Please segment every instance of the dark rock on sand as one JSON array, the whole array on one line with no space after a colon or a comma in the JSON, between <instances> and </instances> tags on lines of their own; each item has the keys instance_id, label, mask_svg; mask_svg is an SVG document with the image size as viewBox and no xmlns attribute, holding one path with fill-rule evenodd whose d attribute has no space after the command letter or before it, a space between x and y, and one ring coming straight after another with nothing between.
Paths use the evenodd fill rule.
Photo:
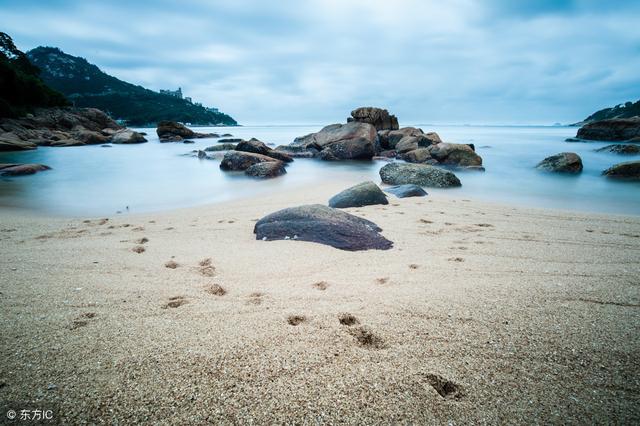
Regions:
<instances>
[{"instance_id":1,"label":"dark rock on sand","mask_svg":"<svg viewBox=\"0 0 640 426\"><path fill-rule=\"evenodd\" d=\"M272 161L268 162L257 163L251 166L245 170L245 174L249 176L260 178L273 178L285 174L286 170L283 161Z\"/></svg>"},{"instance_id":2,"label":"dark rock on sand","mask_svg":"<svg viewBox=\"0 0 640 426\"><path fill-rule=\"evenodd\" d=\"M482 166L482 158L474 151L473 147L467 144L441 143L440 143L427 147L431 156L441 164L449 166L464 167L477 167Z\"/></svg>"},{"instance_id":3,"label":"dark rock on sand","mask_svg":"<svg viewBox=\"0 0 640 426\"><path fill-rule=\"evenodd\" d=\"M346 189L331 198L328 203L330 207L335 208L362 207L361 206L382 204L383 205L389 204L385 195L379 187L374 183L370 181L367 181Z\"/></svg>"},{"instance_id":4,"label":"dark rock on sand","mask_svg":"<svg viewBox=\"0 0 640 426\"><path fill-rule=\"evenodd\" d=\"M157 124L156 132L161 142L180 142L185 139L202 138L208 138L215 137L218 135L212 134L197 133L183 125L183 124L172 121L162 121Z\"/></svg>"},{"instance_id":5,"label":"dark rock on sand","mask_svg":"<svg viewBox=\"0 0 640 426\"><path fill-rule=\"evenodd\" d=\"M371 159L375 153L374 144L377 138L377 134L375 128L370 123L350 122L346 124L335 124L324 127L319 132L296 138L293 143L288 146L289 149L310 152L324 160L340 160L363 159Z\"/></svg>"},{"instance_id":6,"label":"dark rock on sand","mask_svg":"<svg viewBox=\"0 0 640 426\"><path fill-rule=\"evenodd\" d=\"M358 122L372 124L376 130L394 130L399 128L397 117L394 115L390 115L386 109L371 107L361 107L351 111L351 116L346 120L349 122Z\"/></svg>"},{"instance_id":7,"label":"dark rock on sand","mask_svg":"<svg viewBox=\"0 0 640 426\"><path fill-rule=\"evenodd\" d=\"M594 150L597 152L610 152L620 154L630 155L635 154L640 154L640 145L622 144L615 144L611 145L608 145L604 147Z\"/></svg>"},{"instance_id":8,"label":"dark rock on sand","mask_svg":"<svg viewBox=\"0 0 640 426\"><path fill-rule=\"evenodd\" d=\"M422 187L412 184L405 184L389 187L384 189L384 191L392 194L399 198L415 197L419 197L429 195Z\"/></svg>"},{"instance_id":9,"label":"dark rock on sand","mask_svg":"<svg viewBox=\"0 0 640 426\"><path fill-rule=\"evenodd\" d=\"M374 249L388 250L394 245L379 233L381 229L373 222L363 219L340 210L321 205L305 205L303 206L284 209L266 216L259 220L254 227L254 232L257 240L279 240L288 239L314 242L331 246L343 250L352 251Z\"/></svg>"},{"instance_id":10,"label":"dark rock on sand","mask_svg":"<svg viewBox=\"0 0 640 426\"><path fill-rule=\"evenodd\" d=\"M536 167L537 169L549 172L574 173L580 173L583 168L582 160L577 154L570 152L564 152L546 158L539 163Z\"/></svg>"},{"instance_id":11,"label":"dark rock on sand","mask_svg":"<svg viewBox=\"0 0 640 426\"><path fill-rule=\"evenodd\" d=\"M617 164L602 172L602 174L609 177L614 178L626 179L633 180L640 180L640 161L631 161Z\"/></svg>"},{"instance_id":12,"label":"dark rock on sand","mask_svg":"<svg viewBox=\"0 0 640 426\"><path fill-rule=\"evenodd\" d=\"M461 186L461 182L454 173L430 165L420 164L399 163L395 162L386 165L381 168L379 173L383 182L392 185L413 184L421 186L443 188Z\"/></svg>"},{"instance_id":13,"label":"dark rock on sand","mask_svg":"<svg viewBox=\"0 0 640 426\"><path fill-rule=\"evenodd\" d=\"M220 167L223 170L233 171L244 170L255 164L265 162L274 162L279 160L266 156L252 153L237 151L228 151L221 162Z\"/></svg>"},{"instance_id":14,"label":"dark rock on sand","mask_svg":"<svg viewBox=\"0 0 640 426\"><path fill-rule=\"evenodd\" d=\"M640 142L640 116L636 117L611 119L598 121L586 124L578 130L576 137L585 140L614 141L635 141Z\"/></svg>"},{"instance_id":15,"label":"dark rock on sand","mask_svg":"<svg viewBox=\"0 0 640 426\"><path fill-rule=\"evenodd\" d=\"M289 155L283 152L277 151L269 147L264 143L254 138L250 139L252 140L247 141L243 141L237 144L235 150L239 151L248 152L259 154L274 158L281 161L286 162L292 162L293 158Z\"/></svg>"},{"instance_id":16,"label":"dark rock on sand","mask_svg":"<svg viewBox=\"0 0 640 426\"><path fill-rule=\"evenodd\" d=\"M0 164L0 176L19 176L35 174L35 173L46 170L50 170L51 168L45 165L39 164Z\"/></svg>"}]
</instances>

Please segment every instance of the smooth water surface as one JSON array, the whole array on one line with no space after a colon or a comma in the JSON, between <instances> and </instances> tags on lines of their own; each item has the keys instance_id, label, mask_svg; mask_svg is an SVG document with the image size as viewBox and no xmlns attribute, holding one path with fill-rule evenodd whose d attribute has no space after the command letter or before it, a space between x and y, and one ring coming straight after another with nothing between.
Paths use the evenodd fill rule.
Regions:
<instances>
[{"instance_id":1,"label":"smooth water surface","mask_svg":"<svg viewBox=\"0 0 640 426\"><path fill-rule=\"evenodd\" d=\"M195 144L160 143L153 129L136 129L147 133L148 143L136 145L114 145L110 148L95 146L56 148L41 147L33 151L0 153L0 163L41 163L51 166L52 170L25 177L0 178L0 205L26 208L63 215L110 215L119 211L140 212L199 205L304 186L311 188L322 185L324 181L342 179L346 186L365 180L380 182L378 171L386 162L382 161L333 163L309 159L296 159L287 169L287 175L266 181L255 180L240 174L219 171L219 160L202 160L182 155L215 144L218 139L194 139ZM475 144L477 152L483 157L486 172L456 172L464 185L459 189L426 189L432 193L445 193L452 196L545 208L640 215L640 183L615 181L601 176L601 172L615 163L640 158L593 151L607 143L567 143L564 139L575 135L576 127L503 127L418 125L426 131L437 131L444 141ZM196 128L200 132L230 133L237 137L247 139L253 137L274 145L289 144L295 137L319 130L322 126L249 126L224 128ZM574 151L582 157L585 169L578 177L537 172L533 167L544 157L564 151Z\"/></svg>"}]
</instances>

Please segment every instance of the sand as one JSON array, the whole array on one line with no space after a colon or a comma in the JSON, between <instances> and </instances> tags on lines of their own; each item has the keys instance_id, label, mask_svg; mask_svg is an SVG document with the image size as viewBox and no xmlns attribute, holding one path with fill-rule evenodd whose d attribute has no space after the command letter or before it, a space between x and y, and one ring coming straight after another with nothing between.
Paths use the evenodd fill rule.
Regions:
<instances>
[{"instance_id":1,"label":"sand","mask_svg":"<svg viewBox=\"0 0 640 426\"><path fill-rule=\"evenodd\" d=\"M319 187L201 207L156 213L117 215L104 219L47 217L6 209L0 213L1 318L0 363L0 398L4 408L51 408L62 423L154 424L251 423L415 423L424 424L637 423L640 419L640 217L584 214L499 205L435 195L424 198L390 199L390 205L347 209L378 224L395 247L387 251L348 252L302 241L256 241L252 231L256 219L281 208L308 203L323 203L346 185L333 183Z\"/></svg>"}]
</instances>

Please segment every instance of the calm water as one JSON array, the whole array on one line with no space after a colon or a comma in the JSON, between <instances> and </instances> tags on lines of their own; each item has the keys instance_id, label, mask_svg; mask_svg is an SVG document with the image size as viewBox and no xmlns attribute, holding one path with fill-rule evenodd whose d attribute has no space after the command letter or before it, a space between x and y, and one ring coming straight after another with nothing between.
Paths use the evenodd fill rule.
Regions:
<instances>
[{"instance_id":1,"label":"calm water","mask_svg":"<svg viewBox=\"0 0 640 426\"><path fill-rule=\"evenodd\" d=\"M181 156L195 149L202 149L216 143L215 139L195 139L195 144L159 143L153 129L139 129L148 133L149 143L108 148L97 146L61 148L39 148L33 151L0 154L0 163L26 162L41 163L51 166L53 170L26 177L0 178L0 206L22 207L64 215L110 215L120 211L140 212L204 204L273 191L285 191L293 187L322 185L323 180L337 178L345 180L345 185L369 179L379 182L378 171L386 162L356 162L330 163L300 158L290 165L285 176L266 181L259 181L239 175L219 171L219 162ZM432 193L444 192L454 196L546 208L640 215L640 182L617 182L600 176L601 171L615 163L640 158L593 151L607 143L566 143L564 139L575 135L576 128L558 127L499 127L418 125L426 131L436 130L445 141L475 144L477 152L483 157L486 172L456 172L463 183L462 188L445 190L427 189ZM247 138L253 137L276 145L290 143L295 137L319 130L320 126L250 126L235 128L198 128L200 132L232 133L235 137ZM540 173L533 168L542 158L563 151L575 151L582 157L586 169L578 176L566 176Z\"/></svg>"}]
</instances>

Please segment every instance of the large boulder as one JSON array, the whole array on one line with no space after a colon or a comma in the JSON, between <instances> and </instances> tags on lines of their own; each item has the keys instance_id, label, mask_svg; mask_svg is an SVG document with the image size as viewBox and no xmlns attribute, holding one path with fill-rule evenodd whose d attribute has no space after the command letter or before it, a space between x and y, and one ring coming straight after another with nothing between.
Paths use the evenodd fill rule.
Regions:
<instances>
[{"instance_id":1,"label":"large boulder","mask_svg":"<svg viewBox=\"0 0 640 426\"><path fill-rule=\"evenodd\" d=\"M379 187L374 183L370 181L367 181L346 189L332 197L329 201L329 206L335 208L340 208L359 207L369 205L375 205L380 204L385 205L389 203L385 195Z\"/></svg>"},{"instance_id":2,"label":"large boulder","mask_svg":"<svg viewBox=\"0 0 640 426\"><path fill-rule=\"evenodd\" d=\"M614 178L626 179L635 180L640 180L640 161L631 161L617 164L602 172L602 174L609 177Z\"/></svg>"},{"instance_id":3,"label":"large boulder","mask_svg":"<svg viewBox=\"0 0 640 426\"><path fill-rule=\"evenodd\" d=\"M608 152L620 154L626 154L630 155L635 154L640 154L640 145L622 144L614 144L612 145L608 145L604 147L594 150L597 152Z\"/></svg>"},{"instance_id":4,"label":"large boulder","mask_svg":"<svg viewBox=\"0 0 640 426\"><path fill-rule=\"evenodd\" d=\"M223 170L232 171L243 171L255 164L265 162L275 162L279 160L263 155L233 150L235 151L228 151L224 156L219 167Z\"/></svg>"},{"instance_id":5,"label":"large boulder","mask_svg":"<svg viewBox=\"0 0 640 426\"><path fill-rule=\"evenodd\" d=\"M429 195L422 187L414 184L404 184L390 187L384 189L384 191L392 194L399 198L415 197L419 197Z\"/></svg>"},{"instance_id":6,"label":"large boulder","mask_svg":"<svg viewBox=\"0 0 640 426\"><path fill-rule=\"evenodd\" d=\"M280 240L287 239L314 242L331 246L343 250L352 251L374 249L388 250L394 245L379 233L381 229L375 223L347 213L341 210L321 205L305 205L300 207L287 208L268 215L259 220L254 227L254 232L257 240Z\"/></svg>"},{"instance_id":7,"label":"large boulder","mask_svg":"<svg viewBox=\"0 0 640 426\"><path fill-rule=\"evenodd\" d=\"M612 141L628 141L632 140L640 142L640 115L639 117L611 119L598 121L586 124L579 129L577 133L577 138L585 140Z\"/></svg>"},{"instance_id":8,"label":"large boulder","mask_svg":"<svg viewBox=\"0 0 640 426\"><path fill-rule=\"evenodd\" d=\"M271 157L279 160L285 162L290 162L294 159L289 155L283 152L277 151L269 147L264 143L254 138L253 138L248 141L241 141L236 145L235 150L240 151L249 152L259 154Z\"/></svg>"},{"instance_id":9,"label":"large boulder","mask_svg":"<svg viewBox=\"0 0 640 426\"><path fill-rule=\"evenodd\" d=\"M438 143L427 148L431 156L441 164L450 166L465 167L477 167L482 166L482 159L474 150L470 145L449 143Z\"/></svg>"},{"instance_id":10,"label":"large boulder","mask_svg":"<svg viewBox=\"0 0 640 426\"><path fill-rule=\"evenodd\" d=\"M575 153L569 152L564 152L545 158L535 167L540 170L550 172L573 173L580 173L583 169L582 159Z\"/></svg>"},{"instance_id":11,"label":"large boulder","mask_svg":"<svg viewBox=\"0 0 640 426\"><path fill-rule=\"evenodd\" d=\"M441 188L461 186L461 182L454 173L429 165L421 164L399 163L395 162L386 165L381 168L379 173L383 182L392 185L413 184L421 186Z\"/></svg>"},{"instance_id":12,"label":"large boulder","mask_svg":"<svg viewBox=\"0 0 640 426\"><path fill-rule=\"evenodd\" d=\"M347 122L358 122L372 124L376 130L394 130L399 128L397 119L395 115L390 115L386 109L371 107L361 107L351 111L351 117L348 118Z\"/></svg>"},{"instance_id":13,"label":"large boulder","mask_svg":"<svg viewBox=\"0 0 640 426\"><path fill-rule=\"evenodd\" d=\"M147 142L147 140L141 133L133 131L129 129L123 129L114 133L111 138L111 142L115 144L134 144Z\"/></svg>"},{"instance_id":14,"label":"large boulder","mask_svg":"<svg viewBox=\"0 0 640 426\"><path fill-rule=\"evenodd\" d=\"M282 161L277 160L277 161L262 162L254 164L249 167L245 170L245 174L249 176L260 178L271 178L275 177L280 176L286 173L286 170Z\"/></svg>"},{"instance_id":15,"label":"large boulder","mask_svg":"<svg viewBox=\"0 0 640 426\"><path fill-rule=\"evenodd\" d=\"M35 174L35 173L46 170L50 170L50 167L42 164L0 164L0 176L18 176Z\"/></svg>"},{"instance_id":16,"label":"large boulder","mask_svg":"<svg viewBox=\"0 0 640 426\"><path fill-rule=\"evenodd\" d=\"M157 125L156 132L161 142L181 142L185 139L218 137L218 135L213 133L207 134L195 132L184 125L180 123L172 121L160 121Z\"/></svg>"},{"instance_id":17,"label":"large boulder","mask_svg":"<svg viewBox=\"0 0 640 426\"><path fill-rule=\"evenodd\" d=\"M310 152L322 159L331 160L371 159L375 154L374 144L377 137L377 133L375 129L370 123L350 122L346 124L334 124L325 127L318 132L296 138L293 143L289 145L289 149Z\"/></svg>"}]
</instances>

